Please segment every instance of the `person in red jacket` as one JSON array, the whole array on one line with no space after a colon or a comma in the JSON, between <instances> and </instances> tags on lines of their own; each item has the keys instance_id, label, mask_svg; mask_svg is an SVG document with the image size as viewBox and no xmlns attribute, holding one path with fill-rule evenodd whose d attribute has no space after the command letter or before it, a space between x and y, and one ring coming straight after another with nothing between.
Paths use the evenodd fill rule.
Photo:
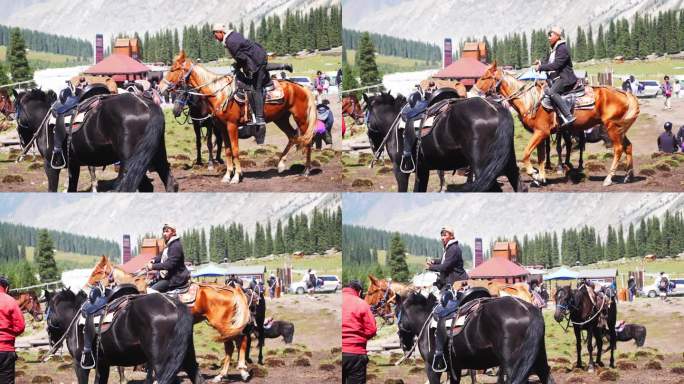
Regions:
<instances>
[{"instance_id":1,"label":"person in red jacket","mask_svg":"<svg viewBox=\"0 0 684 384\"><path fill-rule=\"evenodd\" d=\"M362 290L361 284L357 281L351 281L342 291L343 295L342 314L342 361L343 365L342 374L342 380L343 384L361 384L366 382L366 369L368 361L367 353L366 349L367 341L376 335L377 328L373 314L371 313L370 306L360 297Z\"/></svg>"},{"instance_id":2,"label":"person in red jacket","mask_svg":"<svg viewBox=\"0 0 684 384\"><path fill-rule=\"evenodd\" d=\"M0 276L0 383L9 384L14 384L15 374L15 363L17 359L14 346L15 338L24 332L25 324L22 313L15 299L8 295L9 285L9 280L3 276Z\"/></svg>"}]
</instances>

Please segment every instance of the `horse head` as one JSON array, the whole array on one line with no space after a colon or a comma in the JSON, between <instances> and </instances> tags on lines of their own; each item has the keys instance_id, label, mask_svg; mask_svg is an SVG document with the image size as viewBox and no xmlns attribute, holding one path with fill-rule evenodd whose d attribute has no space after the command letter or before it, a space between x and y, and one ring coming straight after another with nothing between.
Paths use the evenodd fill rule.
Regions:
<instances>
[{"instance_id":1,"label":"horse head","mask_svg":"<svg viewBox=\"0 0 684 384\"><path fill-rule=\"evenodd\" d=\"M480 96L489 95L493 94L498 92L503 79L503 72L497 66L496 60L486 69L484 74L480 77L472 88L473 91Z\"/></svg>"},{"instance_id":2,"label":"horse head","mask_svg":"<svg viewBox=\"0 0 684 384\"><path fill-rule=\"evenodd\" d=\"M78 295L74 294L71 290L64 288L59 291L50 293L46 291L47 307L46 313L47 327L47 331L51 346L55 344L62 337L65 332L67 332L73 318L77 313L80 306L87 298L84 292L80 291Z\"/></svg>"},{"instance_id":3,"label":"horse head","mask_svg":"<svg viewBox=\"0 0 684 384\"><path fill-rule=\"evenodd\" d=\"M554 318L557 322L561 322L566 316L570 309L574 307L575 303L573 291L570 286L565 286L558 289L554 297L554 300L556 304L556 308L554 314Z\"/></svg>"},{"instance_id":4,"label":"horse head","mask_svg":"<svg viewBox=\"0 0 684 384\"><path fill-rule=\"evenodd\" d=\"M431 317L431 313L437 301L436 297L431 293L426 297L419 292L413 291L403 297L397 293L394 299L396 303L395 312L395 316L397 317L398 335L402 349L406 353L413 349L416 337L422 336L423 332L423 328L427 326L427 322Z\"/></svg>"},{"instance_id":5,"label":"horse head","mask_svg":"<svg viewBox=\"0 0 684 384\"><path fill-rule=\"evenodd\" d=\"M0 112L5 116L11 121L15 119L15 108L13 103L9 94L5 88L0 89Z\"/></svg>"},{"instance_id":6,"label":"horse head","mask_svg":"<svg viewBox=\"0 0 684 384\"><path fill-rule=\"evenodd\" d=\"M367 132L373 152L378 151L387 132L400 111L401 107L397 105L397 99L388 93L381 92L380 94L371 97L364 95L364 99L366 102L366 120Z\"/></svg>"},{"instance_id":7,"label":"horse head","mask_svg":"<svg viewBox=\"0 0 684 384\"><path fill-rule=\"evenodd\" d=\"M109 259L103 254L100 259L93 269L90 275L86 284L87 287L92 287L98 284L102 284L102 286L106 287L110 285L113 272L113 266Z\"/></svg>"},{"instance_id":8,"label":"horse head","mask_svg":"<svg viewBox=\"0 0 684 384\"><path fill-rule=\"evenodd\" d=\"M191 60L186 57L184 50L181 50L174 60L171 67L160 83L159 88L160 93L163 93L167 91L172 91L179 87L184 86L188 80L194 65Z\"/></svg>"},{"instance_id":9,"label":"horse head","mask_svg":"<svg viewBox=\"0 0 684 384\"><path fill-rule=\"evenodd\" d=\"M395 298L395 292L391 287L391 283L383 279L378 279L372 275L368 275L371 282L365 298L366 303L371 307L371 311L375 317L376 316L382 317L386 324L391 324L394 320L394 314L392 308Z\"/></svg>"}]
</instances>

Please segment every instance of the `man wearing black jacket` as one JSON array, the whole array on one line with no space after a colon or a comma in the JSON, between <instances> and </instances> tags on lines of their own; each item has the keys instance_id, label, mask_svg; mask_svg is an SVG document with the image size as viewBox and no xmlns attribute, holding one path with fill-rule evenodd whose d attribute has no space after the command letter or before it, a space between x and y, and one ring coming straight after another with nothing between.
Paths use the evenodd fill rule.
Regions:
<instances>
[{"instance_id":1,"label":"man wearing black jacket","mask_svg":"<svg viewBox=\"0 0 684 384\"><path fill-rule=\"evenodd\" d=\"M468 279L468 276L464 269L463 264L462 252L457 240L455 240L454 233L454 229L450 227L443 227L440 232L441 238L444 248L444 252L441 260L432 260L426 263L427 270L439 272L439 276L437 284L440 290L440 305L434 310L434 316L438 322L436 332L435 353L432 364L433 371L442 372L446 370L447 364L444 355L444 347L447 338L445 322L446 317L454 313L457 309L459 304L452 290L452 286L454 282Z\"/></svg>"},{"instance_id":2,"label":"man wearing black jacket","mask_svg":"<svg viewBox=\"0 0 684 384\"><path fill-rule=\"evenodd\" d=\"M537 71L543 71L547 72L547 81L550 86L545 91L560 112L562 122L561 127L565 127L571 125L575 120L570 108L561 97L562 93L572 90L577 82L574 72L570 53L565 40L561 39L562 31L560 27L553 27L548 33L548 41L552 48L551 52L543 63L538 60L535 63Z\"/></svg>"},{"instance_id":3,"label":"man wearing black jacket","mask_svg":"<svg viewBox=\"0 0 684 384\"><path fill-rule=\"evenodd\" d=\"M174 225L168 224L163 225L163 237L166 243L166 247L160 256L158 256L147 265L148 270L159 270L160 279L156 283L149 288L149 290L159 292L166 292L186 285L190 278L190 273L185 265L183 248L179 238L176 234L176 229Z\"/></svg>"}]
</instances>

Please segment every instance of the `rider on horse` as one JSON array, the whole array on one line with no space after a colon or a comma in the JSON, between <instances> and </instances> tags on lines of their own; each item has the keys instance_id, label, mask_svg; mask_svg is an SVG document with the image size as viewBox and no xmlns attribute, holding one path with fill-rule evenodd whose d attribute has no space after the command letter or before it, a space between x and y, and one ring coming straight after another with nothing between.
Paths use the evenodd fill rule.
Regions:
<instances>
[{"instance_id":1,"label":"rider on horse","mask_svg":"<svg viewBox=\"0 0 684 384\"><path fill-rule=\"evenodd\" d=\"M166 246L162 254L149 262L147 266L147 270L159 270L160 279L148 288L148 292L165 292L185 286L190 279L191 275L184 262L184 256L183 247L180 241L180 237L176 233L176 229L174 225L168 224L164 224L163 229L163 236Z\"/></svg>"},{"instance_id":2,"label":"rider on horse","mask_svg":"<svg viewBox=\"0 0 684 384\"><path fill-rule=\"evenodd\" d=\"M543 62L536 60L535 65L537 71L544 71L548 73L547 81L550 85L544 91L550 98L560 113L562 122L561 127L566 127L572 124L576 120L571 111L571 106L567 105L561 95L573 89L577 83L577 79L574 73L573 66L569 50L566 42L562 37L562 31L560 27L552 27L548 33L548 40L552 49L545 61Z\"/></svg>"},{"instance_id":3,"label":"rider on horse","mask_svg":"<svg viewBox=\"0 0 684 384\"><path fill-rule=\"evenodd\" d=\"M214 38L222 43L228 50L235 61L234 65L236 77L244 83L250 85L253 89L254 95L250 99L251 104L255 117L254 125L260 132L265 126L266 122L264 119L264 95L263 88L271 84L271 80L269 76L268 69L285 69L291 72L293 67L289 65L269 66L267 69L267 53L261 45L246 38L238 32L230 29L226 30L225 25L216 23L213 27L213 32Z\"/></svg>"},{"instance_id":4,"label":"rider on horse","mask_svg":"<svg viewBox=\"0 0 684 384\"><path fill-rule=\"evenodd\" d=\"M457 240L454 237L454 228L446 226L440 230L441 240L444 247L444 252L441 259L428 261L426 264L427 269L431 271L439 272L439 277L436 283L440 291L440 303L434 311L434 317L438 322L435 337L436 338L435 353L432 364L433 371L442 372L446 370L447 366L446 360L444 357L444 346L447 340L447 335L445 322L447 317L455 312L458 308L459 302L452 290L453 283L457 281L467 280L468 276L463 266L462 252Z\"/></svg>"}]
</instances>

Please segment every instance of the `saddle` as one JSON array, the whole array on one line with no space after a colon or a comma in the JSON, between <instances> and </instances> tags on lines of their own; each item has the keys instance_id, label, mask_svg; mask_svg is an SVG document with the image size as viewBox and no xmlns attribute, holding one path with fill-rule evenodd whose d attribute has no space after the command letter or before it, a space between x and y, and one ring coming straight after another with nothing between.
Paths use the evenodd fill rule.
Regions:
<instances>
[{"instance_id":1,"label":"saddle","mask_svg":"<svg viewBox=\"0 0 684 384\"><path fill-rule=\"evenodd\" d=\"M136 294L126 293L109 301L103 306L98 308L98 309L93 315L93 319L94 335L100 335L108 331L111 327L111 325L118 316L121 313L126 309L128 305L134 298L143 296L136 291ZM78 326L82 328L86 326L86 315L85 317L81 311L78 321Z\"/></svg>"},{"instance_id":2,"label":"saddle","mask_svg":"<svg viewBox=\"0 0 684 384\"><path fill-rule=\"evenodd\" d=\"M450 107L454 103L460 99L448 98L445 99L441 99L432 104L427 103L424 108L419 110L415 113L408 115L404 113L401 113L401 117L396 124L398 124L397 129L406 129L407 118L416 118L413 121L413 128L420 132L420 138L423 138L431 134L432 129L443 115Z\"/></svg>"},{"instance_id":3,"label":"saddle","mask_svg":"<svg viewBox=\"0 0 684 384\"><path fill-rule=\"evenodd\" d=\"M198 289L199 291L199 285L194 283L189 283L184 286L180 287L176 289L165 292L164 294L171 297L177 297L180 302L188 306L192 306L196 300Z\"/></svg>"},{"instance_id":4,"label":"saddle","mask_svg":"<svg viewBox=\"0 0 684 384\"><path fill-rule=\"evenodd\" d=\"M445 319L445 325L449 339L461 333L462 331L473 317L473 315L479 312L482 308L484 304L496 299L491 297L480 297L469 301L459 306L458 310L452 315ZM437 321L433 318L430 325L433 329L437 327Z\"/></svg>"},{"instance_id":5,"label":"saddle","mask_svg":"<svg viewBox=\"0 0 684 384\"><path fill-rule=\"evenodd\" d=\"M270 84L264 87L265 104L280 104L284 103L284 91L279 80L273 79ZM240 81L236 81L237 85L237 89L233 96L234 100L240 104L247 104L247 93L252 91L252 88L248 85Z\"/></svg>"},{"instance_id":6,"label":"saddle","mask_svg":"<svg viewBox=\"0 0 684 384\"><path fill-rule=\"evenodd\" d=\"M595 104L595 95L592 86L587 86L579 85L571 90L561 95L566 104L569 106L572 113L577 110L593 109ZM541 104L545 110L554 110L554 106L548 95L544 95L541 102Z\"/></svg>"},{"instance_id":7,"label":"saddle","mask_svg":"<svg viewBox=\"0 0 684 384\"><path fill-rule=\"evenodd\" d=\"M77 131L83 124L89 112L95 109L100 105L100 101L106 96L111 94L106 86L102 84L92 84L85 89L83 93L76 97L71 97L63 104L56 100L52 107L52 112L48 120L48 126L54 127L57 123L59 117L63 117L64 129L70 129L71 134Z\"/></svg>"}]
</instances>

